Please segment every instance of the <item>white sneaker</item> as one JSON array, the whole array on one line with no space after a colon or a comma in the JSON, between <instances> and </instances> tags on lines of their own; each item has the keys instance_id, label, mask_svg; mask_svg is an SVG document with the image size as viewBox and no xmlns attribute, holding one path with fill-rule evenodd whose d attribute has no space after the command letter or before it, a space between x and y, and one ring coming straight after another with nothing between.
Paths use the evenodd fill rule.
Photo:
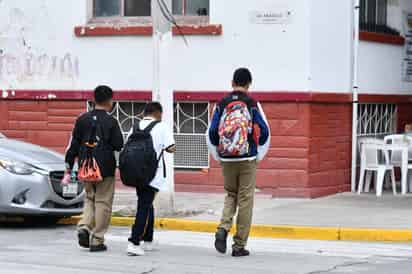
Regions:
<instances>
[{"instance_id":1,"label":"white sneaker","mask_svg":"<svg viewBox=\"0 0 412 274\"><path fill-rule=\"evenodd\" d=\"M158 249L158 244L155 242L143 242L142 245L143 250L147 252L158 251L159 247Z\"/></svg>"},{"instance_id":2,"label":"white sneaker","mask_svg":"<svg viewBox=\"0 0 412 274\"><path fill-rule=\"evenodd\" d=\"M145 251L143 250L141 246L134 245L133 243L129 243L127 249L127 254L130 256L143 256L145 255Z\"/></svg>"}]
</instances>

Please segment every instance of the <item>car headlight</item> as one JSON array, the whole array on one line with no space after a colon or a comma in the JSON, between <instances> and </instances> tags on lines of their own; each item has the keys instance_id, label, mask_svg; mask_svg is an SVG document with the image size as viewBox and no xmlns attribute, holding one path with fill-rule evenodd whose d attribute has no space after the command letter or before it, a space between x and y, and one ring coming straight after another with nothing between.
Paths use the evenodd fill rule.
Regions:
<instances>
[{"instance_id":1,"label":"car headlight","mask_svg":"<svg viewBox=\"0 0 412 274\"><path fill-rule=\"evenodd\" d=\"M14 174L21 175L30 175L34 173L35 172L34 168L24 163L11 160L8 160L0 159L0 166L6 170Z\"/></svg>"}]
</instances>

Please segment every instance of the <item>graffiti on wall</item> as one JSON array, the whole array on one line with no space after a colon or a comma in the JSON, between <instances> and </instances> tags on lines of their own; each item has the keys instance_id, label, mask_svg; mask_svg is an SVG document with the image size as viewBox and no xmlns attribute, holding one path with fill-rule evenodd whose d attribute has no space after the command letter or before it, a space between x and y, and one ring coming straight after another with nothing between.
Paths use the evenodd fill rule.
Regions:
<instances>
[{"instance_id":1,"label":"graffiti on wall","mask_svg":"<svg viewBox=\"0 0 412 274\"><path fill-rule=\"evenodd\" d=\"M33 53L29 53L22 55L13 55L15 54L0 51L0 80L13 79L19 81L23 81L39 79L57 79L61 78L72 79L77 79L79 76L79 62L78 58L73 56L69 53L66 53L63 57L55 56L50 56L46 53L39 55L34 55Z\"/></svg>"},{"instance_id":2,"label":"graffiti on wall","mask_svg":"<svg viewBox=\"0 0 412 274\"><path fill-rule=\"evenodd\" d=\"M6 17L2 17L0 27L0 83L8 85L9 87L16 86L22 83L44 80L51 82L56 81L74 82L80 77L79 59L76 55L69 51L64 49L64 43L58 40L53 30L53 22L48 22L50 18L46 5L39 5L39 12L33 11L28 14L20 8L16 7L8 7L8 13ZM0 6L5 3L0 2Z\"/></svg>"}]
</instances>

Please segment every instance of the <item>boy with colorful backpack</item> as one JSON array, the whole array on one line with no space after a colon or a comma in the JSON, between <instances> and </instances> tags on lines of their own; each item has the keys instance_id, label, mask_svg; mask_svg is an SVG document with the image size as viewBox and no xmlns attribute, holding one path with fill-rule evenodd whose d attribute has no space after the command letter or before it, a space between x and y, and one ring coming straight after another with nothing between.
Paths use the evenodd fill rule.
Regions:
<instances>
[{"instance_id":1,"label":"boy with colorful backpack","mask_svg":"<svg viewBox=\"0 0 412 274\"><path fill-rule=\"evenodd\" d=\"M232 252L232 256L236 257L249 256L249 251L245 249L250 231L252 219L255 188L256 184L256 174L257 162L264 158L268 150L270 141L270 130L264 113L259 103L249 96L249 89L252 82L252 76L249 70L245 68L241 68L235 71L232 83L233 92L221 100L216 106L208 133L209 148L213 157L220 162L223 170L224 184L226 194L221 222L215 235L215 249L221 253L226 253L227 245L227 236L232 227L234 216L238 210L237 227Z\"/></svg>"}]
</instances>

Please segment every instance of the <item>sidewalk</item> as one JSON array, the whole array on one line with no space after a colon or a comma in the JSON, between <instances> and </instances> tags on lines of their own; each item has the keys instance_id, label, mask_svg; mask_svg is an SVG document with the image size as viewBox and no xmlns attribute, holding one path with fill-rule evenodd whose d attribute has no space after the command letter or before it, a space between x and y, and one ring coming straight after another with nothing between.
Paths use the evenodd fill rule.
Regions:
<instances>
[{"instance_id":1,"label":"sidewalk","mask_svg":"<svg viewBox=\"0 0 412 274\"><path fill-rule=\"evenodd\" d=\"M253 223L259 225L284 226L299 226L360 228L379 229L412 230L412 195L402 196L394 196L389 192L384 194L381 198L377 198L373 193L360 195L349 193L345 193L323 198L311 200L305 199L276 199L257 193L255 202L254 217ZM186 220L207 221L219 221L224 199L224 194L186 193L176 193L175 200L175 212L171 213L166 209L159 208L155 214L161 218L182 218ZM114 211L114 216L134 216L136 197L134 192L121 190L116 193Z\"/></svg>"}]
</instances>

